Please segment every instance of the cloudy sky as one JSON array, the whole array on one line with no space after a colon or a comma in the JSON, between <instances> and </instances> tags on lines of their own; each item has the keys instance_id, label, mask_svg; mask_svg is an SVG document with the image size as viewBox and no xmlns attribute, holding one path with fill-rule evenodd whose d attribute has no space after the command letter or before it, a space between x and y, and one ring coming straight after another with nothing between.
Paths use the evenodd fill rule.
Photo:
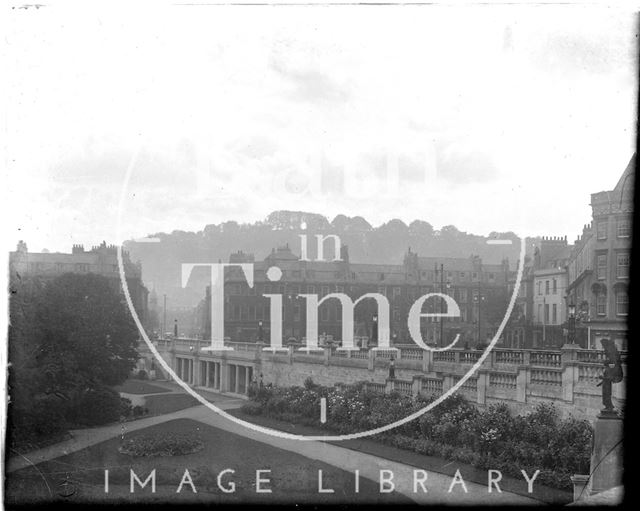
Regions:
<instances>
[{"instance_id":1,"label":"cloudy sky","mask_svg":"<svg viewBox=\"0 0 640 511\"><path fill-rule=\"evenodd\" d=\"M477 234L510 230L522 235L567 235L572 241L590 217L589 193L612 188L635 150L637 19L630 11L578 6L497 7L279 6L123 6L109 11L62 4L10 11L6 41L10 81L7 109L8 188L4 202L9 211L6 241L26 240L31 250L69 251L72 243L115 242L119 200L128 166L133 166L123 211L123 237L140 237L157 231L200 230L208 223L260 220L275 209L310 210L333 218L336 214L361 215L376 225L393 218L427 220L437 228L449 224Z\"/></svg>"}]
</instances>

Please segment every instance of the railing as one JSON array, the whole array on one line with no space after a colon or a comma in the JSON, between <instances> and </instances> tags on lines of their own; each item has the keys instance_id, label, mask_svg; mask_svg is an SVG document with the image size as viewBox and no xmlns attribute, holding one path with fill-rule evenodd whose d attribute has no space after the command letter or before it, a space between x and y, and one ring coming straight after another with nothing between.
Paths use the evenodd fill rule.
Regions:
<instances>
[{"instance_id":1,"label":"railing","mask_svg":"<svg viewBox=\"0 0 640 511\"><path fill-rule=\"evenodd\" d=\"M386 389L386 385L383 383L369 382L365 382L364 386L365 390L371 392L379 394L384 394Z\"/></svg>"},{"instance_id":2,"label":"railing","mask_svg":"<svg viewBox=\"0 0 640 511\"><path fill-rule=\"evenodd\" d=\"M494 387L515 389L517 386L517 375L512 373L498 372L491 372L489 375L489 386Z\"/></svg>"},{"instance_id":3,"label":"railing","mask_svg":"<svg viewBox=\"0 0 640 511\"><path fill-rule=\"evenodd\" d=\"M255 343L230 342L224 344L230 347L237 351L254 352L258 349L258 345Z\"/></svg>"},{"instance_id":4,"label":"railing","mask_svg":"<svg viewBox=\"0 0 640 511\"><path fill-rule=\"evenodd\" d=\"M391 357L396 358L398 357L398 353L395 350L392 349L388 350L375 350L374 353L375 358L390 359Z\"/></svg>"},{"instance_id":5,"label":"railing","mask_svg":"<svg viewBox=\"0 0 640 511\"><path fill-rule=\"evenodd\" d=\"M561 355L559 351L530 351L530 365L533 366L557 367L561 367Z\"/></svg>"},{"instance_id":6,"label":"railing","mask_svg":"<svg viewBox=\"0 0 640 511\"><path fill-rule=\"evenodd\" d=\"M344 350L338 351L337 347L332 347L331 350L331 357L337 357L346 358L348 355L347 351Z\"/></svg>"},{"instance_id":7,"label":"railing","mask_svg":"<svg viewBox=\"0 0 640 511\"><path fill-rule=\"evenodd\" d=\"M442 394L443 390L443 382L441 379L431 378L424 378L423 376L421 383L421 387L420 385L421 392L429 394Z\"/></svg>"},{"instance_id":8,"label":"railing","mask_svg":"<svg viewBox=\"0 0 640 511\"><path fill-rule=\"evenodd\" d=\"M553 386L562 386L562 370L543 369L533 368L531 370L531 383L533 384Z\"/></svg>"},{"instance_id":9,"label":"railing","mask_svg":"<svg viewBox=\"0 0 640 511\"><path fill-rule=\"evenodd\" d=\"M461 351L459 358L460 363L475 364L481 356L483 352L479 351Z\"/></svg>"},{"instance_id":10,"label":"railing","mask_svg":"<svg viewBox=\"0 0 640 511\"><path fill-rule=\"evenodd\" d=\"M477 378L469 378L464 382L460 388L463 391L474 393L477 392ZM454 379L454 383L458 383L461 379L461 377L455 377Z\"/></svg>"},{"instance_id":11,"label":"railing","mask_svg":"<svg viewBox=\"0 0 640 511\"><path fill-rule=\"evenodd\" d=\"M602 366L598 364L586 365L578 365L578 381L588 383L596 383L600 381L600 377L603 373Z\"/></svg>"},{"instance_id":12,"label":"railing","mask_svg":"<svg viewBox=\"0 0 640 511\"><path fill-rule=\"evenodd\" d=\"M577 352L577 359L579 362L592 363L597 363L602 364L606 358L606 355L604 351L587 350L581 351L583 350Z\"/></svg>"},{"instance_id":13,"label":"railing","mask_svg":"<svg viewBox=\"0 0 640 511\"><path fill-rule=\"evenodd\" d=\"M524 363L524 351L504 350L495 350L495 362L500 364L504 364L521 365Z\"/></svg>"},{"instance_id":14,"label":"railing","mask_svg":"<svg viewBox=\"0 0 640 511\"><path fill-rule=\"evenodd\" d=\"M362 359L368 359L369 357L369 351L366 349L359 349L361 350L351 352L350 355L351 358Z\"/></svg>"},{"instance_id":15,"label":"railing","mask_svg":"<svg viewBox=\"0 0 640 511\"><path fill-rule=\"evenodd\" d=\"M400 350L400 358L410 360L422 360L423 358L424 350L417 348L406 348Z\"/></svg>"},{"instance_id":16,"label":"railing","mask_svg":"<svg viewBox=\"0 0 640 511\"><path fill-rule=\"evenodd\" d=\"M455 362L455 353L452 351L444 351L442 352L434 352L433 357L434 362Z\"/></svg>"},{"instance_id":17,"label":"railing","mask_svg":"<svg viewBox=\"0 0 640 511\"><path fill-rule=\"evenodd\" d=\"M412 394L412 382L408 381L400 380L393 380L393 389L401 394L411 396Z\"/></svg>"}]
</instances>

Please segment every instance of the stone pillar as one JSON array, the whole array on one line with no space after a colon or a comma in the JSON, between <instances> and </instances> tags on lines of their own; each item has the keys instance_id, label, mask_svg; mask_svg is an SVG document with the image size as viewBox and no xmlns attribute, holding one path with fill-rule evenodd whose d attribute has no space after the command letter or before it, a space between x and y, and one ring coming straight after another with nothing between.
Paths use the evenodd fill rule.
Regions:
<instances>
[{"instance_id":1,"label":"stone pillar","mask_svg":"<svg viewBox=\"0 0 640 511\"><path fill-rule=\"evenodd\" d=\"M454 384L454 375L450 373L446 373L444 374L443 375L443 393L447 392Z\"/></svg>"},{"instance_id":2,"label":"stone pillar","mask_svg":"<svg viewBox=\"0 0 640 511\"><path fill-rule=\"evenodd\" d=\"M574 387L578 380L578 373L579 371L577 362L568 362L563 364L562 379L562 396L563 400L572 403L574 396Z\"/></svg>"},{"instance_id":3,"label":"stone pillar","mask_svg":"<svg viewBox=\"0 0 640 511\"><path fill-rule=\"evenodd\" d=\"M289 345L291 346L288 346L288 363L291 364L293 363L293 356L295 347L293 345Z\"/></svg>"},{"instance_id":4,"label":"stone pillar","mask_svg":"<svg viewBox=\"0 0 640 511\"><path fill-rule=\"evenodd\" d=\"M219 390L222 392L229 392L228 385L229 381L228 374L228 365L226 359L223 359L220 363L220 374L219 378L220 388Z\"/></svg>"},{"instance_id":5,"label":"stone pillar","mask_svg":"<svg viewBox=\"0 0 640 511\"><path fill-rule=\"evenodd\" d=\"M389 379L386 380L385 390L385 394L390 394L392 393L394 388L393 384L393 380Z\"/></svg>"},{"instance_id":6,"label":"stone pillar","mask_svg":"<svg viewBox=\"0 0 640 511\"><path fill-rule=\"evenodd\" d=\"M422 371L426 373L430 373L433 369L433 352L430 350L423 350L422 359Z\"/></svg>"},{"instance_id":7,"label":"stone pillar","mask_svg":"<svg viewBox=\"0 0 640 511\"><path fill-rule=\"evenodd\" d=\"M478 371L477 390L477 403L482 405L486 404L486 395L489 384L489 372L485 370Z\"/></svg>"},{"instance_id":8,"label":"stone pillar","mask_svg":"<svg viewBox=\"0 0 640 511\"><path fill-rule=\"evenodd\" d=\"M208 362L205 362L205 386L208 387L210 386L210 362L206 361Z\"/></svg>"},{"instance_id":9,"label":"stone pillar","mask_svg":"<svg viewBox=\"0 0 640 511\"><path fill-rule=\"evenodd\" d=\"M519 402L526 402L528 378L528 368L523 366L519 366L517 370L517 376L516 383L517 381L516 392L516 400Z\"/></svg>"},{"instance_id":10,"label":"stone pillar","mask_svg":"<svg viewBox=\"0 0 640 511\"><path fill-rule=\"evenodd\" d=\"M235 379L234 392L239 395L240 373L240 366L236 364L235 367Z\"/></svg>"},{"instance_id":11,"label":"stone pillar","mask_svg":"<svg viewBox=\"0 0 640 511\"><path fill-rule=\"evenodd\" d=\"M329 347L325 347L324 350L324 365L327 366L330 364L331 348Z\"/></svg>"},{"instance_id":12,"label":"stone pillar","mask_svg":"<svg viewBox=\"0 0 640 511\"><path fill-rule=\"evenodd\" d=\"M601 412L596 419L594 425L594 437L590 471L592 475L591 484L591 493L598 493L622 484L623 446L621 441L623 436L623 419L615 413L606 413Z\"/></svg>"},{"instance_id":13,"label":"stone pillar","mask_svg":"<svg viewBox=\"0 0 640 511\"><path fill-rule=\"evenodd\" d=\"M420 393L422 384L422 380L421 376L413 376L412 383L412 395L413 397L417 397Z\"/></svg>"},{"instance_id":14,"label":"stone pillar","mask_svg":"<svg viewBox=\"0 0 640 511\"><path fill-rule=\"evenodd\" d=\"M374 371L375 367L375 353L373 349L369 349L368 354L368 370L370 371Z\"/></svg>"},{"instance_id":15,"label":"stone pillar","mask_svg":"<svg viewBox=\"0 0 640 511\"><path fill-rule=\"evenodd\" d=\"M245 394L248 394L251 382L250 377L250 368L247 366L244 367L245 373Z\"/></svg>"},{"instance_id":16,"label":"stone pillar","mask_svg":"<svg viewBox=\"0 0 640 511\"><path fill-rule=\"evenodd\" d=\"M577 353L580 348L578 344L564 344L561 349L562 379L562 390L563 400L569 402L573 402L574 385L577 383L578 377L578 366Z\"/></svg>"}]
</instances>

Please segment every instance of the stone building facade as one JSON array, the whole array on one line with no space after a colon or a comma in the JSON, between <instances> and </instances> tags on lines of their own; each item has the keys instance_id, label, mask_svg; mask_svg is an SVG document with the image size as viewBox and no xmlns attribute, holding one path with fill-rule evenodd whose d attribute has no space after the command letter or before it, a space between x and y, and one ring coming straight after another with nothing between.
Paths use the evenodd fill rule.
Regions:
<instances>
[{"instance_id":1,"label":"stone building facade","mask_svg":"<svg viewBox=\"0 0 640 511\"><path fill-rule=\"evenodd\" d=\"M568 300L576 305L577 328L580 342L586 347L601 348L599 341L603 338L613 338L619 348L626 349L627 342L628 290L630 276L634 177L636 156L634 155L619 179L614 189L591 194L592 221L584 226L582 235L577 239L567 265L568 281Z\"/></svg>"},{"instance_id":2,"label":"stone building facade","mask_svg":"<svg viewBox=\"0 0 640 511\"><path fill-rule=\"evenodd\" d=\"M413 344L407 329L407 319L410 308L418 297L431 292L442 292L454 298L459 306L461 314L460 318L445 318L441 326L436 318L421 319L421 332L426 343L445 346L459 333L461 337L459 345L482 343L495 332L505 310L507 283L512 273L506 259L500 264L485 264L477 255L466 258L446 258L422 257L408 249L402 264L372 264L354 263L349 260L348 248L342 245L340 260L326 261L307 261L292 252L288 245L276 248L262 261L255 261L253 254L238 252L230 255L229 263L254 263L254 288L249 288L240 268L228 268L225 277L225 336L234 341L256 341L260 336L268 343L270 326L269 301L262 294L275 293L283 295L283 342L290 340L302 341L306 331L305 317L306 303L300 294L316 294L321 298L331 293L346 293L353 301L366 293L380 293L387 297L390 307L390 335L392 344ZM354 318L355 337L366 338L368 343L375 344L377 339L377 309L373 300L364 300L356 306ZM319 307L319 334L322 340L340 340L342 323L340 306L338 300L328 300ZM204 338L210 338L210 289L199 308L203 313ZM434 298L424 303L423 312L440 312L445 305L442 299ZM283 272L279 282L270 282L266 277L266 271L275 266Z\"/></svg>"},{"instance_id":3,"label":"stone building facade","mask_svg":"<svg viewBox=\"0 0 640 511\"><path fill-rule=\"evenodd\" d=\"M117 257L116 246L103 243L97 246L93 246L91 250L85 250L83 245L73 245L71 253L29 252L26 243L19 241L16 251L10 253L9 259L11 276L20 275L30 275L37 276L43 279L52 279L66 273L92 273L104 276L108 279L113 289L122 292ZM123 250L123 261L128 289L133 303L140 320L145 324L148 317L148 291L142 281L142 269L139 262L133 263L130 259L128 252Z\"/></svg>"}]
</instances>

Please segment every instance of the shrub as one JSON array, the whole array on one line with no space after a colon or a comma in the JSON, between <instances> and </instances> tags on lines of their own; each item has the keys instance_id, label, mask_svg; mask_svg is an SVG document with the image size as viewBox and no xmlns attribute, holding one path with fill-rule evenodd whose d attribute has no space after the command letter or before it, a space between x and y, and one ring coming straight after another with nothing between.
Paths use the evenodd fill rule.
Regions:
<instances>
[{"instance_id":1,"label":"shrub","mask_svg":"<svg viewBox=\"0 0 640 511\"><path fill-rule=\"evenodd\" d=\"M533 411L521 416L513 416L506 403L494 404L481 411L465 400L462 394L454 394L418 419L372 438L378 441L416 452L470 464L476 467L500 469L506 474L520 476L520 469L525 468L530 474L539 468L545 474L540 483L561 488L570 488L569 474L588 472L592 431L589 422L574 419L560 420L557 408L552 404L539 404ZM307 377L303 387L265 389L254 401L242 407L247 414L261 414L292 423L311 425L341 433L374 428L392 423L422 408L436 398L420 396L413 398L398 394L382 395L366 391L362 383L334 388L319 386ZM329 420L321 425L318 420L319 401L322 396L327 398Z\"/></svg>"},{"instance_id":2,"label":"shrub","mask_svg":"<svg viewBox=\"0 0 640 511\"><path fill-rule=\"evenodd\" d=\"M261 415L263 407L261 403L249 401L243 405L240 409L241 412L250 415Z\"/></svg>"},{"instance_id":3,"label":"shrub","mask_svg":"<svg viewBox=\"0 0 640 511\"><path fill-rule=\"evenodd\" d=\"M126 418L130 417L132 413L132 403L130 399L122 397L120 397L120 416Z\"/></svg>"},{"instance_id":4,"label":"shrub","mask_svg":"<svg viewBox=\"0 0 640 511\"><path fill-rule=\"evenodd\" d=\"M122 407L120 396L115 390L107 387L103 387L98 389L92 389L84 392L78 401L71 414L72 421L78 424L92 426L105 424L119 420Z\"/></svg>"},{"instance_id":5,"label":"shrub","mask_svg":"<svg viewBox=\"0 0 640 511\"><path fill-rule=\"evenodd\" d=\"M12 403L9 404L7 422L7 439L11 446L28 449L35 448L41 443L60 435L67 427L67 422L65 417L66 403L58 397L49 395L35 397L28 408L21 408Z\"/></svg>"},{"instance_id":6,"label":"shrub","mask_svg":"<svg viewBox=\"0 0 640 511\"><path fill-rule=\"evenodd\" d=\"M137 378L141 380L146 380L148 379L148 375L146 371L144 369L140 369L137 374Z\"/></svg>"},{"instance_id":7,"label":"shrub","mask_svg":"<svg viewBox=\"0 0 640 511\"><path fill-rule=\"evenodd\" d=\"M139 405L137 405L133 407L132 411L133 417L138 418L145 414L145 413L149 413L147 409Z\"/></svg>"},{"instance_id":8,"label":"shrub","mask_svg":"<svg viewBox=\"0 0 640 511\"><path fill-rule=\"evenodd\" d=\"M141 456L172 456L192 454L201 450L204 448L204 444L197 435L193 434L173 433L155 433L138 435L132 438L126 439L118 449L120 453L138 457Z\"/></svg>"}]
</instances>

